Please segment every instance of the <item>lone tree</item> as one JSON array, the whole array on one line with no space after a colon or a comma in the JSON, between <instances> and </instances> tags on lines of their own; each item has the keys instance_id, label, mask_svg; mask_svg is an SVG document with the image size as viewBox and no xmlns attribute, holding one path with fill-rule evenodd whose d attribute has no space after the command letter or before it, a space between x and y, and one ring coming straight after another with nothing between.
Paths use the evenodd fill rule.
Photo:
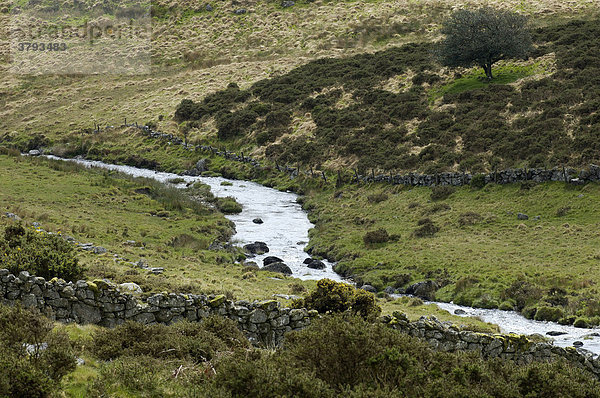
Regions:
<instances>
[{"instance_id":1,"label":"lone tree","mask_svg":"<svg viewBox=\"0 0 600 398\"><path fill-rule=\"evenodd\" d=\"M449 19L444 22L441 31L446 37L441 42L437 50L437 57L443 65L454 67L459 66L469 67L476 64L483 68L488 79L492 79L492 65L496 62L503 59L525 58L532 48L532 42L527 23L527 17L514 13L485 7L477 10L459 10L453 13Z\"/></svg>"}]
</instances>

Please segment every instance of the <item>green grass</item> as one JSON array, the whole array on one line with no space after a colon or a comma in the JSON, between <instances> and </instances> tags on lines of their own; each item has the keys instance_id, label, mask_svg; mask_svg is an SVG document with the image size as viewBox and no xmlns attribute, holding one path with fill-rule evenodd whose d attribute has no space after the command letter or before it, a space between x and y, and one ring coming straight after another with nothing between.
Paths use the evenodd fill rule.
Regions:
<instances>
[{"instance_id":1,"label":"green grass","mask_svg":"<svg viewBox=\"0 0 600 398\"><path fill-rule=\"evenodd\" d=\"M447 94L457 94L462 92L474 90L486 87L491 84L509 84L530 76L545 72L541 62L536 62L528 65L520 65L508 63L502 63L493 67L493 72L494 78L490 81L481 68L475 68L465 75L455 79L451 82L438 87L431 88L429 91L429 100L430 104Z\"/></svg>"},{"instance_id":2,"label":"green grass","mask_svg":"<svg viewBox=\"0 0 600 398\"><path fill-rule=\"evenodd\" d=\"M145 193L149 187L147 181L134 181L116 174L93 170L82 170L74 165L57 162L0 155L0 209L18 214L27 222L39 221L44 229L72 236L82 242L90 242L108 249L109 253L99 256L85 252L79 254L80 262L87 268L86 279L107 278L119 283L128 282L138 283L146 293L164 291L206 293L223 293L238 299L257 299L270 298L275 293L291 294L291 283L300 283L307 287L313 286L315 282L304 282L289 278L278 280L270 279L271 273L250 272L233 263L242 256L239 250L205 250L214 240L227 241L232 232L231 224L221 213L205 208L200 212L198 206L171 196L175 193L170 192L166 202ZM153 275L130 264L143 259L152 267L164 267L164 275ZM112 252L121 256L128 261L113 259ZM126 244L127 239L139 242L136 246ZM8 219L1 217L0 224L9 223ZM175 199L177 205L169 206Z\"/></svg>"},{"instance_id":3,"label":"green grass","mask_svg":"<svg viewBox=\"0 0 600 398\"><path fill-rule=\"evenodd\" d=\"M417 320L423 316L429 317L434 315L439 321L446 322L451 322L455 325L464 330L469 330L487 333L498 333L499 329L497 325L491 324L483 321L475 317L460 317L440 308L434 304L424 304L419 298L406 297L402 297L397 299L383 300L378 301L382 307L382 315L391 315L394 311L399 311L405 314L409 320L413 321Z\"/></svg>"},{"instance_id":4,"label":"green grass","mask_svg":"<svg viewBox=\"0 0 600 398\"><path fill-rule=\"evenodd\" d=\"M522 299L531 307L548 300L549 288L565 289L567 301L564 312L583 314L598 295L597 285L600 281L600 239L597 233L600 222L600 185L594 184L578 187L557 183L536 185L530 190L521 190L519 185L489 185L481 190L473 190L469 187L462 187L444 201L449 207L432 213L431 208L441 206L430 202L431 188L407 188L376 185L366 186L346 186L336 191L342 195L334 200L334 190L311 191L304 200L304 207L310 210L310 218L317 225L310 232L310 245L314 253L327 254L339 261L338 269L354 275L360 283L367 283L382 289L388 285L400 287L426 279L433 279L445 286L437 292L436 298L443 301L453 300L462 304L494 307L511 298L508 290L515 282L524 281L540 290ZM428 217L441 229L432 238L419 238L412 235L423 217ZM394 238L388 243L366 246L363 241L365 232L383 228ZM388 200L378 203L369 203L368 196L383 191L390 195ZM519 212L529 214L529 220L523 221L516 219ZM563 207L572 207L562 218L556 212ZM479 217L460 217L469 212L477 213ZM465 223L463 219L476 220L474 224ZM585 314L591 316L597 315L593 309ZM539 215L540 221L533 220Z\"/></svg>"}]
</instances>

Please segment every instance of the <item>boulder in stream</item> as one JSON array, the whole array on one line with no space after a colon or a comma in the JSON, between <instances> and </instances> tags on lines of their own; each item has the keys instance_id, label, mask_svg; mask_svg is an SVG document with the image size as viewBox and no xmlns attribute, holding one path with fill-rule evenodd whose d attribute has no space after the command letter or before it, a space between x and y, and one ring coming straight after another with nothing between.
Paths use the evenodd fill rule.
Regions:
<instances>
[{"instance_id":1,"label":"boulder in stream","mask_svg":"<svg viewBox=\"0 0 600 398\"><path fill-rule=\"evenodd\" d=\"M247 244L243 246L246 252L253 254L259 254L257 255L263 254L269 252L269 249L266 243L257 241L256 242L249 244Z\"/></svg>"},{"instance_id":2,"label":"boulder in stream","mask_svg":"<svg viewBox=\"0 0 600 398\"><path fill-rule=\"evenodd\" d=\"M258 224L263 224L263 220L260 218L256 218L252 220L253 223Z\"/></svg>"},{"instance_id":3,"label":"boulder in stream","mask_svg":"<svg viewBox=\"0 0 600 398\"><path fill-rule=\"evenodd\" d=\"M275 256L268 256L263 259L263 265L266 266L273 263L279 262L283 262L283 260Z\"/></svg>"},{"instance_id":4,"label":"boulder in stream","mask_svg":"<svg viewBox=\"0 0 600 398\"><path fill-rule=\"evenodd\" d=\"M276 262L268 265L262 268L263 269L261 270L281 273L285 275L291 275L292 271L285 263L281 262Z\"/></svg>"},{"instance_id":5,"label":"boulder in stream","mask_svg":"<svg viewBox=\"0 0 600 398\"><path fill-rule=\"evenodd\" d=\"M546 332L546 335L551 336L558 336L567 334L567 332L557 331L550 331Z\"/></svg>"},{"instance_id":6,"label":"boulder in stream","mask_svg":"<svg viewBox=\"0 0 600 398\"><path fill-rule=\"evenodd\" d=\"M311 259L313 260L309 263L308 263L307 267L313 269L322 270L326 268L326 266L323 261L315 259Z\"/></svg>"}]
</instances>

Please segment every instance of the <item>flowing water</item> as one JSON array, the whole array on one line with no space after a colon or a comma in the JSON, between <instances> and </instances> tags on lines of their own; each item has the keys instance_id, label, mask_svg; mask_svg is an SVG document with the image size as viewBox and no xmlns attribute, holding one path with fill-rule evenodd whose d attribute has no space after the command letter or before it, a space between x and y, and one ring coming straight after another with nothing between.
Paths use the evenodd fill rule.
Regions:
<instances>
[{"instance_id":1,"label":"flowing water","mask_svg":"<svg viewBox=\"0 0 600 398\"><path fill-rule=\"evenodd\" d=\"M308 241L308 230L314 226L308 219L306 214L296 201L297 196L292 193L279 191L251 182L225 179L220 177L201 177L181 176L171 173L160 172L128 166L106 164L102 162L77 159L67 159L89 167L97 167L121 172L132 176L150 178L162 182L167 182L175 178L183 178L185 182L177 185L182 188L188 183L198 181L209 185L216 196L232 196L242 205L243 211L239 214L225 216L236 224L236 233L232 238L233 242L241 245L258 241L265 242L270 249L269 253L251 259L261 266L264 258L269 255L280 257L292 269L294 277L305 279L317 279L328 278L340 281L341 277L332 270L332 263L324 261L328 267L324 270L315 270L307 268L302 261L308 256L304 251ZM583 348L600 355L600 329L584 329L560 325L556 323L528 320L516 312L493 309L483 309L461 306L451 303L433 303L454 314L457 309L460 316L476 316L487 322L499 325L504 333L532 334L537 333L545 336L548 331L563 332L563 335L553 337L555 346L570 346L576 341L583 342ZM254 218L262 218L263 224L252 223ZM220 185L223 181L231 182L231 186ZM47 156L54 159L67 160L51 156Z\"/></svg>"},{"instance_id":2,"label":"flowing water","mask_svg":"<svg viewBox=\"0 0 600 398\"><path fill-rule=\"evenodd\" d=\"M253 182L227 179L219 177L204 177L182 176L176 174L156 171L128 166L107 164L102 162L79 159L64 159L52 156L46 156L52 159L71 161L89 167L96 167L120 172L131 176L149 178L165 183L176 178L182 178L185 182L175 185L180 188L185 188L188 183L199 181L210 186L211 190L215 196L221 197L232 196L243 208L242 213L225 216L235 224L236 232L231 241L239 246L257 241L265 242L269 248L269 252L249 259L262 267L262 260L268 256L275 256L281 258L291 269L294 277L302 279L319 279L328 278L339 281L343 280L332 268L333 264L325 260L326 267L323 271L309 268L302 262L309 256L304 250L308 242L308 230L314 226L308 219L306 213L296 201L298 195L287 192L281 192ZM259 217L263 220L263 224L255 224L252 220ZM227 186L221 185L224 181L233 185Z\"/></svg>"}]
</instances>

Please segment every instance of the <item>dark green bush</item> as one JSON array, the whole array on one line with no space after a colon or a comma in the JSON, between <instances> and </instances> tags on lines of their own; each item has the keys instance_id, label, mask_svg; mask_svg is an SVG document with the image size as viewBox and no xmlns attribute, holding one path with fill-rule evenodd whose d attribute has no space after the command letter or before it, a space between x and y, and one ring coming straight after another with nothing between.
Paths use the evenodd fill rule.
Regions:
<instances>
[{"instance_id":1,"label":"dark green bush","mask_svg":"<svg viewBox=\"0 0 600 398\"><path fill-rule=\"evenodd\" d=\"M450 186L436 186L431 189L433 190L432 191L430 197L431 200L434 201L447 199L449 197L455 192L455 188Z\"/></svg>"},{"instance_id":2,"label":"dark green bush","mask_svg":"<svg viewBox=\"0 0 600 398\"><path fill-rule=\"evenodd\" d=\"M303 299L299 300L293 304L297 307L303 307L316 310L321 313L349 312L354 314L358 314L367 319L371 319L375 317L381 312L381 308L377 305L375 297L373 294L360 289L356 289L350 285L342 282L336 282L329 279L322 279L317 282L317 288Z\"/></svg>"},{"instance_id":3,"label":"dark green bush","mask_svg":"<svg viewBox=\"0 0 600 398\"><path fill-rule=\"evenodd\" d=\"M460 214L458 220L459 225L461 226L465 226L474 225L483 220L483 218L479 213L468 211L470 212L465 212Z\"/></svg>"},{"instance_id":4,"label":"dark green bush","mask_svg":"<svg viewBox=\"0 0 600 398\"><path fill-rule=\"evenodd\" d=\"M15 275L22 271L27 271L34 275L50 279L57 277L72 281L76 280L82 276L83 268L79 265L74 246L57 235L53 235L30 228L25 228L20 223L6 226L3 238L0 242L0 267L5 268Z\"/></svg>"},{"instance_id":5,"label":"dark green bush","mask_svg":"<svg viewBox=\"0 0 600 398\"><path fill-rule=\"evenodd\" d=\"M0 396L13 397L45 397L59 390L61 380L64 376L75 369L76 363L73 349L66 334L54 331L52 322L41 315L37 311L24 309L20 306L10 307L0 305L0 370Z\"/></svg>"},{"instance_id":6,"label":"dark green bush","mask_svg":"<svg viewBox=\"0 0 600 398\"><path fill-rule=\"evenodd\" d=\"M564 316L564 312L561 308L555 307L543 306L538 308L535 314L534 319L540 321L547 321L558 322Z\"/></svg>"},{"instance_id":7,"label":"dark green bush","mask_svg":"<svg viewBox=\"0 0 600 398\"><path fill-rule=\"evenodd\" d=\"M239 213L243 210L241 205L236 202L235 198L231 197L226 197L222 198L217 198L216 201L217 208L224 214L235 214Z\"/></svg>"},{"instance_id":8,"label":"dark green bush","mask_svg":"<svg viewBox=\"0 0 600 398\"><path fill-rule=\"evenodd\" d=\"M390 237L387 231L382 228L376 229L378 230L368 231L363 237L364 245L368 245L380 243L384 243L389 241Z\"/></svg>"},{"instance_id":9,"label":"dark green bush","mask_svg":"<svg viewBox=\"0 0 600 398\"><path fill-rule=\"evenodd\" d=\"M423 218L418 221L418 228L413 231L413 236L420 238L427 237L432 237L441 229L429 218Z\"/></svg>"},{"instance_id":10,"label":"dark green bush","mask_svg":"<svg viewBox=\"0 0 600 398\"><path fill-rule=\"evenodd\" d=\"M478 189L482 188L486 185L486 181L485 177L487 177L483 174L477 174L472 177L472 178L470 183L471 187Z\"/></svg>"},{"instance_id":11,"label":"dark green bush","mask_svg":"<svg viewBox=\"0 0 600 398\"><path fill-rule=\"evenodd\" d=\"M182 321L169 326L159 324L149 325L133 322L129 322L112 329L101 329L94 333L92 351L99 359L110 360L125 356L149 356L153 358L174 358L200 362L210 360L216 352L247 347L249 343L233 321L224 318L216 319L208 318L202 322L192 322Z\"/></svg>"}]
</instances>

